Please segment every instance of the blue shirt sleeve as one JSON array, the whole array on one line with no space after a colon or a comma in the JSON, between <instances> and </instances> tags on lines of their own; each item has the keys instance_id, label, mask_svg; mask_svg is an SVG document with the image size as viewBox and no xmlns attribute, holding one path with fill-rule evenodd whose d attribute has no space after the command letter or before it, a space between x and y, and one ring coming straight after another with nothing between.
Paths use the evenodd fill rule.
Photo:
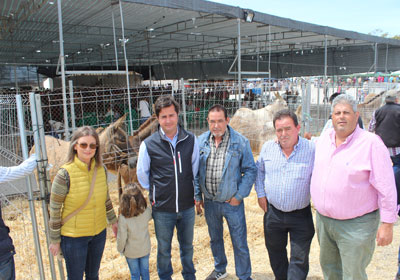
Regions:
<instances>
[{"instance_id":1,"label":"blue shirt sleeve","mask_svg":"<svg viewBox=\"0 0 400 280\"><path fill-rule=\"evenodd\" d=\"M194 179L197 175L199 166L199 149L196 137L194 137L194 144L192 156L192 167L193 177Z\"/></svg>"},{"instance_id":2,"label":"blue shirt sleeve","mask_svg":"<svg viewBox=\"0 0 400 280\"><path fill-rule=\"evenodd\" d=\"M263 148L260 153L259 157L256 163L257 169L257 175L255 183L255 189L258 198L265 197L266 197L265 188L264 189L265 173L265 169L263 157Z\"/></svg>"},{"instance_id":3,"label":"blue shirt sleeve","mask_svg":"<svg viewBox=\"0 0 400 280\"><path fill-rule=\"evenodd\" d=\"M240 171L239 171L242 175L241 179L238 185L238 190L235 195L235 198L240 201L249 195L256 178L257 172L257 168L253 156L249 141L245 138L244 144L241 148L243 149L242 154L242 159L240 165Z\"/></svg>"},{"instance_id":4,"label":"blue shirt sleeve","mask_svg":"<svg viewBox=\"0 0 400 280\"><path fill-rule=\"evenodd\" d=\"M137 174L138 180L142 187L148 190L149 189L149 185L150 165L150 157L147 151L147 148L144 141L143 140L140 146L138 159L137 164Z\"/></svg>"}]
</instances>

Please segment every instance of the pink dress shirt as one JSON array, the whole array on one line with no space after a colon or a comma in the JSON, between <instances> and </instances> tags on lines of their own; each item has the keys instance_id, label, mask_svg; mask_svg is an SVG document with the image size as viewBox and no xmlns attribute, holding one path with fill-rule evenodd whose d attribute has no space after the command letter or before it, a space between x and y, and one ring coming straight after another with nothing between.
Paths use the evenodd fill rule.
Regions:
<instances>
[{"instance_id":1,"label":"pink dress shirt","mask_svg":"<svg viewBox=\"0 0 400 280\"><path fill-rule=\"evenodd\" d=\"M321 135L316 143L315 160L310 189L313 203L318 212L323 215L332 218L342 220L356 218L380 208L381 222L394 223L397 219L397 196L392 166L388 150L380 138L374 134L363 130L357 126L354 132L347 137L346 141L337 148L335 142L335 131L330 129Z\"/></svg>"}]
</instances>

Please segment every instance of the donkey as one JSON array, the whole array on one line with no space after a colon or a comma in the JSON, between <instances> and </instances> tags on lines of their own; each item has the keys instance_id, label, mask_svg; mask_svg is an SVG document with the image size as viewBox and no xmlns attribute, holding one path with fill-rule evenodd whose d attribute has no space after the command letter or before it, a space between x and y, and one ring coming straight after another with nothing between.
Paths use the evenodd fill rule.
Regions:
<instances>
[{"instance_id":1,"label":"donkey","mask_svg":"<svg viewBox=\"0 0 400 280\"><path fill-rule=\"evenodd\" d=\"M99 133L100 147L99 147L103 157L103 162L109 172L116 174L119 171L126 184L137 181L136 174L137 152L130 143L128 136L124 128L124 122L126 118L126 114L119 119L104 129L100 128L96 131ZM45 136L45 142L48 160L50 168L49 173L50 177L50 181L52 181L62 164L65 163L65 157L67 154L70 142L55 138L51 136ZM30 152L31 153L35 152L35 147L34 145Z\"/></svg>"}]
</instances>

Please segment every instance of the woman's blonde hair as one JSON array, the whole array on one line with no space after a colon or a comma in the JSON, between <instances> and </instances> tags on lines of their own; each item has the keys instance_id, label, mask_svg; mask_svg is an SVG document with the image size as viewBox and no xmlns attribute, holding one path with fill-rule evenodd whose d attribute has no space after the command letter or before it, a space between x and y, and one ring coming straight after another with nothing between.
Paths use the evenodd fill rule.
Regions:
<instances>
[{"instance_id":1,"label":"woman's blonde hair","mask_svg":"<svg viewBox=\"0 0 400 280\"><path fill-rule=\"evenodd\" d=\"M94 137L96 141L97 148L95 154L93 158L95 159L96 165L98 167L102 166L102 158L100 148L100 142L99 137L95 129L89 126L85 126L79 128L73 133L68 151L66 162L68 163L72 163L77 152L74 148L78 141L81 137L90 136Z\"/></svg>"},{"instance_id":2,"label":"woman's blonde hair","mask_svg":"<svg viewBox=\"0 0 400 280\"><path fill-rule=\"evenodd\" d=\"M147 203L141 190L137 183L133 183L131 184L127 184L124 188L123 192L120 198L120 212L124 217L128 218L132 217L137 216L143 213L147 207Z\"/></svg>"}]
</instances>

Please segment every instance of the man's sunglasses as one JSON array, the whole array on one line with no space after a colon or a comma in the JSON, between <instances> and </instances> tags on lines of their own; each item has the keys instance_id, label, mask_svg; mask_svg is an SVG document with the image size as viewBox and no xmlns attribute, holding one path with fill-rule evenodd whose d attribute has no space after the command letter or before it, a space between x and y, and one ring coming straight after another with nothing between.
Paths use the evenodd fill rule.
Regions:
<instances>
[{"instance_id":1,"label":"man's sunglasses","mask_svg":"<svg viewBox=\"0 0 400 280\"><path fill-rule=\"evenodd\" d=\"M78 144L80 148L85 149L89 146L90 149L95 149L97 148L97 144L91 143L92 144L84 143L76 143Z\"/></svg>"}]
</instances>

